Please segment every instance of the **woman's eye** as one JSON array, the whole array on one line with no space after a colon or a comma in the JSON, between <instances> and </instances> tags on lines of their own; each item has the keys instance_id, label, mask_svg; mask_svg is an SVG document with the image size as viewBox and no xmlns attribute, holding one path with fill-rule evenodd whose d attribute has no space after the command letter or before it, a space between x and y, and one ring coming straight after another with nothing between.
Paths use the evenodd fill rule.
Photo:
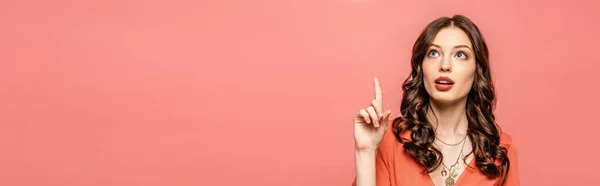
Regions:
<instances>
[{"instance_id":1,"label":"woman's eye","mask_svg":"<svg viewBox=\"0 0 600 186\"><path fill-rule=\"evenodd\" d=\"M429 53L429 56L436 57L440 56L439 55L439 53L437 51L433 50L432 49Z\"/></svg>"},{"instance_id":2,"label":"woman's eye","mask_svg":"<svg viewBox=\"0 0 600 186\"><path fill-rule=\"evenodd\" d=\"M466 59L467 58L466 54L465 54L462 52L458 52L456 55L457 58L462 59Z\"/></svg>"}]
</instances>

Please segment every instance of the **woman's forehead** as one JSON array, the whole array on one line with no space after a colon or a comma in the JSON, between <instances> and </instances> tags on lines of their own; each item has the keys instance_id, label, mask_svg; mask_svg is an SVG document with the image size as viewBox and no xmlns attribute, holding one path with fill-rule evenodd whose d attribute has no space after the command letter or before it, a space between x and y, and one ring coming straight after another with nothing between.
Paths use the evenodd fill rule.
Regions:
<instances>
[{"instance_id":1,"label":"woman's forehead","mask_svg":"<svg viewBox=\"0 0 600 186\"><path fill-rule=\"evenodd\" d=\"M434 38L432 42L432 45L437 45L438 47L445 48L453 48L457 46L464 45L465 45L472 48L472 45L470 40L468 36L464 31L459 28L453 27L447 27L449 28L444 28L439 31Z\"/></svg>"}]
</instances>

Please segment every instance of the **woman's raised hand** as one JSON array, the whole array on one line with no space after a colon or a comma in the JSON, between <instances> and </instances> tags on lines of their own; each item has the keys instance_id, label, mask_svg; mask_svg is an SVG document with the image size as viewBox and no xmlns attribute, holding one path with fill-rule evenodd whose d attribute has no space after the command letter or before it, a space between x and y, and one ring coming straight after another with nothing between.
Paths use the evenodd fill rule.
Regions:
<instances>
[{"instance_id":1,"label":"woman's raised hand","mask_svg":"<svg viewBox=\"0 0 600 186\"><path fill-rule=\"evenodd\" d=\"M392 110L387 109L383 110L382 97L382 91L381 86L379 81L375 76L374 80L375 92L375 98L370 102L368 107L359 110L357 114L354 117L354 128L355 150L363 151L367 150L371 150L373 151L377 149L388 127L388 120Z\"/></svg>"}]
</instances>

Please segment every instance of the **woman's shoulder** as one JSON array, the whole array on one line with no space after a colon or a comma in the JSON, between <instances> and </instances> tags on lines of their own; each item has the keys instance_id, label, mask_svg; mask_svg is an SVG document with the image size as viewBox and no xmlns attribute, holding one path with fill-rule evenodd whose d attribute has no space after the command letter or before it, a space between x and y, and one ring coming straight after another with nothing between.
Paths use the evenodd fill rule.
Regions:
<instances>
[{"instance_id":1,"label":"woman's shoulder","mask_svg":"<svg viewBox=\"0 0 600 186\"><path fill-rule=\"evenodd\" d=\"M394 122L390 120L389 122L388 120L388 127L379 146L379 151L385 153L391 153L395 154L394 151L399 151L397 150L403 151L403 146L398 137L394 131ZM402 131L399 136L400 138L409 139L410 139L410 132L408 131Z\"/></svg>"},{"instance_id":2,"label":"woman's shoulder","mask_svg":"<svg viewBox=\"0 0 600 186\"><path fill-rule=\"evenodd\" d=\"M508 148L513 145L514 142L512 136L509 134L505 132L501 132L500 135L500 145L502 145Z\"/></svg>"},{"instance_id":3,"label":"woman's shoulder","mask_svg":"<svg viewBox=\"0 0 600 186\"><path fill-rule=\"evenodd\" d=\"M399 139L394 131L394 126L392 122L390 122L381 142L378 148L378 152L381 159L380 160L389 167L396 165L395 163L402 162L398 165L410 165L405 162L411 160L411 159L404 149L403 144ZM410 131L401 131L399 137L401 138L410 139Z\"/></svg>"},{"instance_id":4,"label":"woman's shoulder","mask_svg":"<svg viewBox=\"0 0 600 186\"><path fill-rule=\"evenodd\" d=\"M394 120L390 120L389 122L388 120L388 128L382 140L382 144L384 143L387 145L396 145L401 144L399 137L405 140L410 140L410 137L411 133L409 130L399 131L399 135L398 135L394 132L395 125ZM396 124L398 126L402 125L406 122L405 121L401 121Z\"/></svg>"},{"instance_id":5,"label":"woman's shoulder","mask_svg":"<svg viewBox=\"0 0 600 186\"><path fill-rule=\"evenodd\" d=\"M500 135L500 146L502 146L506 148L510 153L516 153L516 146L515 141L511 135L505 132L501 132Z\"/></svg>"},{"instance_id":6,"label":"woman's shoulder","mask_svg":"<svg viewBox=\"0 0 600 186\"><path fill-rule=\"evenodd\" d=\"M380 144L378 150L385 156L387 155L392 156L396 156L400 154L404 154L405 153L404 149L403 142L411 141L411 136L410 138L411 133L409 130L399 131L399 135L393 130L397 130L399 129L394 129L394 123L393 121L389 121L387 131L386 131ZM393 157L389 157L387 158L391 158Z\"/></svg>"},{"instance_id":7,"label":"woman's shoulder","mask_svg":"<svg viewBox=\"0 0 600 186\"><path fill-rule=\"evenodd\" d=\"M386 149L387 148L397 148L403 146L397 144L401 144L398 138L394 132L393 131L393 123L391 122L387 125L389 126L383 139L382 140L381 145L384 145ZM514 145L514 141L512 136L508 133L504 132L500 132L500 145L509 148ZM411 141L411 131L409 130L399 131L399 137L406 141ZM402 122L398 124L404 124L405 121Z\"/></svg>"},{"instance_id":8,"label":"woman's shoulder","mask_svg":"<svg viewBox=\"0 0 600 186\"><path fill-rule=\"evenodd\" d=\"M394 131L394 125L392 121L391 120L388 124L388 128L384 135L384 136L380 144L380 150L387 151L393 149L397 149L402 148L402 143L401 143L399 138L400 138L406 141L411 141L411 131L409 130L400 131L398 137ZM509 148L516 145L515 144L515 143L512 136L508 133L504 132L500 132L500 145ZM404 124L405 121L402 122L398 124Z\"/></svg>"},{"instance_id":9,"label":"woman's shoulder","mask_svg":"<svg viewBox=\"0 0 600 186\"><path fill-rule=\"evenodd\" d=\"M394 130L392 125L388 123L388 127L379 146L380 150L384 150L385 151L397 148L399 144L399 142L396 137L393 131Z\"/></svg>"}]
</instances>

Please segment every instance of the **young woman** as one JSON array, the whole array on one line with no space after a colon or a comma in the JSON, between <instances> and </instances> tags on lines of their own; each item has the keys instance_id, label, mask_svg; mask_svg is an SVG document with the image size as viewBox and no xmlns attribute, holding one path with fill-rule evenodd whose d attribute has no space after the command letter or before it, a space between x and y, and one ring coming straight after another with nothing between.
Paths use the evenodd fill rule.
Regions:
<instances>
[{"instance_id":1,"label":"young woman","mask_svg":"<svg viewBox=\"0 0 600 186\"><path fill-rule=\"evenodd\" d=\"M411 62L412 71L403 84L403 95L400 111L402 116L395 119L388 125L388 121L391 111L382 109L383 98L379 80L375 78L375 97L366 108L360 110L354 118L354 128L356 175L353 185L364 186L388 186L405 185L409 186L432 185L475 185L479 186L494 185L519 185L517 150L510 136L500 130L495 121L493 110L495 103L495 93L489 64L488 49L478 27L465 16L457 15L450 17L443 17L433 21L423 31L413 46Z\"/></svg>"}]
</instances>

